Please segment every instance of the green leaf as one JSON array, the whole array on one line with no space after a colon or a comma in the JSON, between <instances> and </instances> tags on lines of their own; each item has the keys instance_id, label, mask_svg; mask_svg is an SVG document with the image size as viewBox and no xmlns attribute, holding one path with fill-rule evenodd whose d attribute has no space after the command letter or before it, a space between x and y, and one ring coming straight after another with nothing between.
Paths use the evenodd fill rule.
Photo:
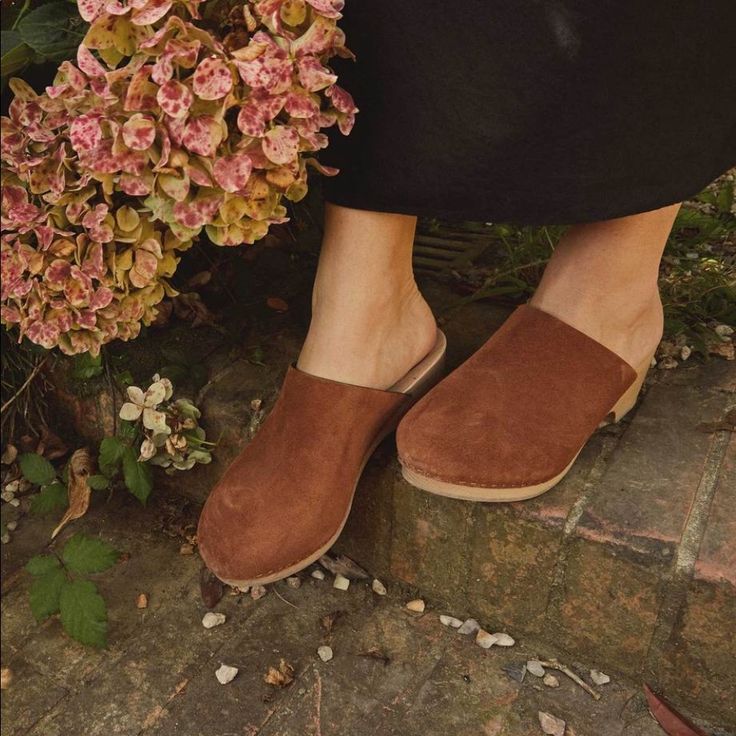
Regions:
<instances>
[{"instance_id":1,"label":"green leaf","mask_svg":"<svg viewBox=\"0 0 736 736\"><path fill-rule=\"evenodd\" d=\"M30 512L36 515L45 515L66 508L68 504L68 493L65 485L57 481L42 488L39 493L35 494L31 499Z\"/></svg>"},{"instance_id":2,"label":"green leaf","mask_svg":"<svg viewBox=\"0 0 736 736\"><path fill-rule=\"evenodd\" d=\"M88 353L82 353L73 357L73 361L71 374L74 379L81 380L87 380L102 374L103 370L102 355L93 356Z\"/></svg>"},{"instance_id":3,"label":"green leaf","mask_svg":"<svg viewBox=\"0 0 736 736\"><path fill-rule=\"evenodd\" d=\"M125 445L116 437L106 437L101 441L98 458L98 464L101 471L106 477L110 478L118 471L125 449Z\"/></svg>"},{"instance_id":4,"label":"green leaf","mask_svg":"<svg viewBox=\"0 0 736 736\"><path fill-rule=\"evenodd\" d=\"M37 555L30 559L25 568L27 572L34 576L41 576L55 569L59 569L61 564L56 556L48 555Z\"/></svg>"},{"instance_id":5,"label":"green leaf","mask_svg":"<svg viewBox=\"0 0 736 736\"><path fill-rule=\"evenodd\" d=\"M66 577L63 569L59 566L49 569L45 574L34 577L29 593L29 601L32 612L37 621L41 621L58 612L60 607L60 593L66 582Z\"/></svg>"},{"instance_id":6,"label":"green leaf","mask_svg":"<svg viewBox=\"0 0 736 736\"><path fill-rule=\"evenodd\" d=\"M96 586L90 580L76 580L64 584L61 591L59 604L62 624L67 633L76 640L86 645L102 648L106 646L107 632L107 611L105 602L98 592Z\"/></svg>"},{"instance_id":7,"label":"green leaf","mask_svg":"<svg viewBox=\"0 0 736 736\"><path fill-rule=\"evenodd\" d=\"M62 552L62 560L69 570L76 573L85 574L100 572L109 568L117 561L119 554L111 545L100 539L87 536L78 532L67 541Z\"/></svg>"},{"instance_id":8,"label":"green leaf","mask_svg":"<svg viewBox=\"0 0 736 736\"><path fill-rule=\"evenodd\" d=\"M32 60L33 52L31 48L24 43L20 35L17 31L9 30L2 30L0 33L0 48L2 48L2 55L0 59L0 66L3 78L13 75L24 69L27 64Z\"/></svg>"},{"instance_id":9,"label":"green leaf","mask_svg":"<svg viewBox=\"0 0 736 736\"><path fill-rule=\"evenodd\" d=\"M125 484L129 490L144 506L153 488L152 472L150 466L138 462L136 452L130 447L125 449L123 457L123 472Z\"/></svg>"},{"instance_id":10,"label":"green leaf","mask_svg":"<svg viewBox=\"0 0 736 736\"><path fill-rule=\"evenodd\" d=\"M118 436L125 444L127 440L131 443L135 442L139 434L138 423L124 420L121 420L118 430Z\"/></svg>"},{"instance_id":11,"label":"green leaf","mask_svg":"<svg viewBox=\"0 0 736 736\"><path fill-rule=\"evenodd\" d=\"M88 484L92 490L103 490L108 488L110 484L110 480L106 476L97 474L89 476L87 480Z\"/></svg>"},{"instance_id":12,"label":"green leaf","mask_svg":"<svg viewBox=\"0 0 736 736\"><path fill-rule=\"evenodd\" d=\"M16 27L24 43L44 58L54 61L61 61L72 58L85 33L86 26L78 15L76 4L61 1L44 4L36 8L23 17Z\"/></svg>"},{"instance_id":13,"label":"green leaf","mask_svg":"<svg viewBox=\"0 0 736 736\"><path fill-rule=\"evenodd\" d=\"M38 485L46 485L52 482L56 477L56 471L50 462L37 453L25 453L20 456L18 460L21 472L24 478L31 483Z\"/></svg>"}]
</instances>

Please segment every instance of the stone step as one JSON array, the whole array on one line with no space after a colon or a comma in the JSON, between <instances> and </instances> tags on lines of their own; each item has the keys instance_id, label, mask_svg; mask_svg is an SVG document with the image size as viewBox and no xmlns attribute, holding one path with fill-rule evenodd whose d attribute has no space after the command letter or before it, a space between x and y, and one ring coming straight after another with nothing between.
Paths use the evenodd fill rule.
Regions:
<instances>
[{"instance_id":1,"label":"stone step","mask_svg":"<svg viewBox=\"0 0 736 736\"><path fill-rule=\"evenodd\" d=\"M730 634L736 622L736 442L726 429L715 430L736 400L736 363L716 360L654 374L638 407L624 422L598 431L584 449L571 472L556 488L535 500L512 504L473 504L434 496L414 489L401 478L391 437L378 448L359 485L351 515L337 548L380 577L410 586L459 616L475 616L494 626L549 642L585 664L606 667L653 686L686 711L727 731L736 729L736 639ZM284 371L297 355L302 333L286 316L262 342L265 366L215 352L208 362L210 380L198 397L208 435L220 439L213 464L166 481L200 503L236 451L257 431L260 405L267 410L277 393ZM450 312L443 325L449 340L448 362L452 368L472 353L506 319L509 309L472 303ZM429 299L439 313L454 297L432 286Z\"/></svg>"}]
</instances>

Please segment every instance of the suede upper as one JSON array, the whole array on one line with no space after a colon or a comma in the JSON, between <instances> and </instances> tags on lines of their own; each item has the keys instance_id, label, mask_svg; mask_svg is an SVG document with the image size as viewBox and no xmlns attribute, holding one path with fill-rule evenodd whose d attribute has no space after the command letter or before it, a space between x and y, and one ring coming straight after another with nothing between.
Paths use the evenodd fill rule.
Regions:
<instances>
[{"instance_id":1,"label":"suede upper","mask_svg":"<svg viewBox=\"0 0 736 736\"><path fill-rule=\"evenodd\" d=\"M349 385L309 375L291 367L288 372L276 403L255 437L234 460L208 498L200 518L198 533L199 551L210 570L221 579L233 581L256 580L296 565L330 542L345 520L362 467L379 439L393 427L411 399L405 394Z\"/></svg>"},{"instance_id":2,"label":"suede upper","mask_svg":"<svg viewBox=\"0 0 736 736\"><path fill-rule=\"evenodd\" d=\"M520 306L484 346L415 405L401 421L396 437L401 464L426 477L460 485L490 488L524 487L547 482L563 472L624 392L636 381L636 371L615 353L563 321L529 305Z\"/></svg>"}]
</instances>

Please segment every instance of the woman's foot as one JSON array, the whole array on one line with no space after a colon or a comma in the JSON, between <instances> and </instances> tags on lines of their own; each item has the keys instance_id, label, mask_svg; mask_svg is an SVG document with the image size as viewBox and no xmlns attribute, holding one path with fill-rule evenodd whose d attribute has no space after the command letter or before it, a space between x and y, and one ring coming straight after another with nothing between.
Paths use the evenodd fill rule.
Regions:
<instances>
[{"instance_id":1,"label":"woman's foot","mask_svg":"<svg viewBox=\"0 0 736 736\"><path fill-rule=\"evenodd\" d=\"M325 235L314 289L312 319L307 337L297 365L300 370L313 375L363 387L387 389L400 379L432 349L436 339L436 324L430 308L417 289L412 270L411 255L416 217L372 212L327 205Z\"/></svg>"},{"instance_id":2,"label":"woman's foot","mask_svg":"<svg viewBox=\"0 0 736 736\"><path fill-rule=\"evenodd\" d=\"M635 368L640 367L654 352L662 336L663 313L657 285L658 271L662 252L679 207L675 205L639 215L572 227L561 239L530 304L575 327L610 349Z\"/></svg>"}]
</instances>

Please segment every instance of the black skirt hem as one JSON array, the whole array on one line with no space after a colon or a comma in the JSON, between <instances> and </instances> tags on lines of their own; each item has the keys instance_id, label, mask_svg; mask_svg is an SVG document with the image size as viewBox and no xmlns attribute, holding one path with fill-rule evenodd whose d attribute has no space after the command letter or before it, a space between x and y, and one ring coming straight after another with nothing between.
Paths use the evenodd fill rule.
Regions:
<instances>
[{"instance_id":1,"label":"black skirt hem","mask_svg":"<svg viewBox=\"0 0 736 736\"><path fill-rule=\"evenodd\" d=\"M624 199L631 201L632 205L622 205L615 207L606 207L603 201L600 206L569 210L553 205L547 211L538 199L532 207L526 206L535 212L530 216L523 206L516 207L514 201L529 203L529 190L519 194L518 199L508 192L504 191L506 203L489 205L487 210L476 205L470 208L439 208L420 203L388 201L372 196L369 201L364 197L348 190L340 190L339 181L326 180L324 190L325 202L353 209L434 218L443 220L542 226L585 224L640 214L666 207L694 197L723 174L731 170L733 164L726 167L721 166L698 179L668 191L658 190L654 193L643 194L635 189L627 188L627 197L611 196L612 200L619 203Z\"/></svg>"}]
</instances>

